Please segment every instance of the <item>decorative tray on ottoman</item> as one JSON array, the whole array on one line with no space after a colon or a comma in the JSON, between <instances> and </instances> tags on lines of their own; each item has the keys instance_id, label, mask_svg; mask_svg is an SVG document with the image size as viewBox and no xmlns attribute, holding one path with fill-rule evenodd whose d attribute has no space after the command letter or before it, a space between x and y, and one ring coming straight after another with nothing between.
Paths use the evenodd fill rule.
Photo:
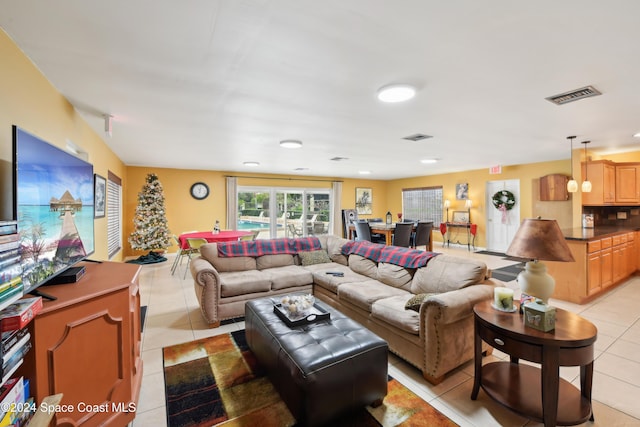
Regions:
<instances>
[{"instance_id":1,"label":"decorative tray on ottoman","mask_svg":"<svg viewBox=\"0 0 640 427\"><path fill-rule=\"evenodd\" d=\"M330 313L314 302L316 300L310 295L305 295L301 296L291 296L283 297L282 300L274 300L274 311L289 327L305 325L328 319L330 318ZM295 306L290 309L291 305Z\"/></svg>"}]
</instances>

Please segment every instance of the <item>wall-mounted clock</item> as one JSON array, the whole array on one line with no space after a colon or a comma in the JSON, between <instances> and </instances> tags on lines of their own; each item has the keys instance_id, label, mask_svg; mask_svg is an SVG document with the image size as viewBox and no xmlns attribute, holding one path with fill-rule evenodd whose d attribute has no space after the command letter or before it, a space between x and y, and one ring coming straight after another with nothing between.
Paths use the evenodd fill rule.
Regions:
<instances>
[{"instance_id":1,"label":"wall-mounted clock","mask_svg":"<svg viewBox=\"0 0 640 427\"><path fill-rule=\"evenodd\" d=\"M208 197L210 191L209 188L205 183L201 182L197 182L192 185L190 189L190 193L192 197L198 200L202 200Z\"/></svg>"}]
</instances>

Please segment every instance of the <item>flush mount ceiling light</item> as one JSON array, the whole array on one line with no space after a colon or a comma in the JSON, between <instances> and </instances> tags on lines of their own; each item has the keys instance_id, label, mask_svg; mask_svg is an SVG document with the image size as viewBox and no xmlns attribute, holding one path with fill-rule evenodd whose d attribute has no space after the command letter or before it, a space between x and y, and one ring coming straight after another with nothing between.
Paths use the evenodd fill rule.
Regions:
<instances>
[{"instance_id":1,"label":"flush mount ceiling light","mask_svg":"<svg viewBox=\"0 0 640 427\"><path fill-rule=\"evenodd\" d=\"M256 167L260 165L260 163L255 161L246 161L248 162L244 162L243 165L249 167Z\"/></svg>"},{"instance_id":2,"label":"flush mount ceiling light","mask_svg":"<svg viewBox=\"0 0 640 427\"><path fill-rule=\"evenodd\" d=\"M392 103L407 101L415 96L416 90L413 86L406 84L394 84L390 85L384 86L378 90L377 95L378 99L383 102Z\"/></svg>"},{"instance_id":3,"label":"flush mount ceiling light","mask_svg":"<svg viewBox=\"0 0 640 427\"><path fill-rule=\"evenodd\" d=\"M365 170L361 170L363 171L359 171L359 174L363 175L367 175L371 174L371 171Z\"/></svg>"},{"instance_id":4,"label":"flush mount ceiling light","mask_svg":"<svg viewBox=\"0 0 640 427\"><path fill-rule=\"evenodd\" d=\"M438 159L423 159L419 161L424 164L433 164L438 162Z\"/></svg>"},{"instance_id":5,"label":"flush mount ceiling light","mask_svg":"<svg viewBox=\"0 0 640 427\"><path fill-rule=\"evenodd\" d=\"M634 134L633 137L638 138L640 138L640 132L638 132Z\"/></svg>"},{"instance_id":6,"label":"flush mount ceiling light","mask_svg":"<svg viewBox=\"0 0 640 427\"><path fill-rule=\"evenodd\" d=\"M280 141L279 145L284 148L291 148L289 149L301 148L303 144L301 141L297 140L287 139L289 140L284 140Z\"/></svg>"}]
</instances>

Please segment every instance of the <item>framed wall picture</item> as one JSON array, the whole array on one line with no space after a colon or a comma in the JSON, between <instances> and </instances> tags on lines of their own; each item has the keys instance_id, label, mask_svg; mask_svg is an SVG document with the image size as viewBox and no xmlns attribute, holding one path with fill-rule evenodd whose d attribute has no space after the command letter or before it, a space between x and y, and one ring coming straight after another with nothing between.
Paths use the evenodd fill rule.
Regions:
<instances>
[{"instance_id":1,"label":"framed wall picture","mask_svg":"<svg viewBox=\"0 0 640 427\"><path fill-rule=\"evenodd\" d=\"M469 185L468 183L459 183L461 184L456 184L456 199L459 200L464 200L468 199L468 195Z\"/></svg>"},{"instance_id":2,"label":"framed wall picture","mask_svg":"<svg viewBox=\"0 0 640 427\"><path fill-rule=\"evenodd\" d=\"M356 210L357 214L372 214L372 188L356 188Z\"/></svg>"},{"instance_id":3,"label":"framed wall picture","mask_svg":"<svg viewBox=\"0 0 640 427\"><path fill-rule=\"evenodd\" d=\"M94 174L94 218L101 218L105 216L106 202L106 182L105 178L97 174Z\"/></svg>"},{"instance_id":4,"label":"framed wall picture","mask_svg":"<svg viewBox=\"0 0 640 427\"><path fill-rule=\"evenodd\" d=\"M452 221L454 223L469 223L469 212L467 211L455 211L453 212Z\"/></svg>"}]
</instances>

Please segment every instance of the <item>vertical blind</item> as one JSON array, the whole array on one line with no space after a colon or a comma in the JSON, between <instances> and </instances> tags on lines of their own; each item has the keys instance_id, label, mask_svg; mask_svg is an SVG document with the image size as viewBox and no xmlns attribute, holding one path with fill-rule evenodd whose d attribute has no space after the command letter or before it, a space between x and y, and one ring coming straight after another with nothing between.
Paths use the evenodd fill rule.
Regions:
<instances>
[{"instance_id":1,"label":"vertical blind","mask_svg":"<svg viewBox=\"0 0 640 427\"><path fill-rule=\"evenodd\" d=\"M121 179L110 171L108 171L107 190L107 246L109 260L122 249L122 190Z\"/></svg>"},{"instance_id":2,"label":"vertical blind","mask_svg":"<svg viewBox=\"0 0 640 427\"><path fill-rule=\"evenodd\" d=\"M428 221L433 221L434 226L438 226L442 222L443 214L443 192L442 187L428 187L426 188L414 188L402 190L403 218L411 220Z\"/></svg>"}]
</instances>

